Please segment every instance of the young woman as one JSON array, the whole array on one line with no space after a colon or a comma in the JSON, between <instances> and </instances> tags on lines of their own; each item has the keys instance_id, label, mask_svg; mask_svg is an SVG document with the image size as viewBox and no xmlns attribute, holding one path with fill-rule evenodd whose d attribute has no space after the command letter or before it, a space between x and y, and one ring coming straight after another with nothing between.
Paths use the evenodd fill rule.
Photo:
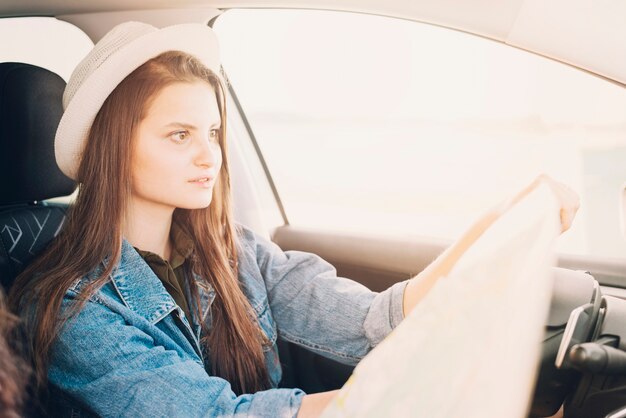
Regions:
<instances>
[{"instance_id":1,"label":"young woman","mask_svg":"<svg viewBox=\"0 0 626 418\"><path fill-rule=\"evenodd\" d=\"M33 337L33 362L39 385L52 384L100 416L257 416L268 417L317 416L335 392L307 395L299 389L276 388L282 376L276 343L277 336L339 361L355 365L395 327L463 251L499 214L491 213L421 275L378 294L348 279L337 277L334 268L313 254L286 252L232 220L226 136L226 110L215 36L209 28L191 23L160 29L132 21L112 29L74 71L64 94L65 111L54 141L59 168L80 183L79 193L62 232L35 262L18 278L11 296L13 306L21 312ZM561 188L565 219L571 220L576 206Z\"/></svg>"}]
</instances>

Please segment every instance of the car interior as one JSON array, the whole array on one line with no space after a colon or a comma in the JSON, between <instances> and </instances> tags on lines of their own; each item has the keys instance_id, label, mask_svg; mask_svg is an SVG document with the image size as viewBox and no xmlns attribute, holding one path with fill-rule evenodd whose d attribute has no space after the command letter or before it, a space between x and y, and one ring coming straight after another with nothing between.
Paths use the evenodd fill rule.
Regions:
<instances>
[{"instance_id":1,"label":"car interior","mask_svg":"<svg viewBox=\"0 0 626 418\"><path fill-rule=\"evenodd\" d=\"M566 418L626 417L626 259L560 255L554 272L555 284L549 317L546 324L541 363L529 417L552 416L565 403ZM0 197L0 280L6 293L22 269L62 230L69 203L48 200L72 194L77 185L60 172L54 158L54 135L63 111L62 98L65 82L60 76L44 68L22 62L1 62L0 67L0 161L2 191ZM418 273L449 245L449 241L425 238L377 236L365 233L319 230L290 224L280 202L280 198L259 148L254 146L254 136L235 94L235 86L229 86L230 104L229 123L240 127L229 134L235 210L237 221L272 239L284 250L296 250L316 253L333 264L340 275L358 281L374 291L381 291ZM138 8L131 10L122 2L99 1L84 5L63 1L9 1L0 6L0 17L21 16L54 16L79 27L95 41L114 25L125 20L141 20L160 25L186 21L199 21L210 24L223 9L246 6L234 0L202 8L191 2L175 3L169 11L161 2L144 0ZM308 394L341 388L354 368L330 360L279 339L279 350L284 373L281 387L300 387ZM455 14L428 15L437 7L416 10L413 18L470 31L479 26L476 19L464 27ZM269 192L283 220L282 226L272 229L265 226L258 194ZM252 145L257 154L258 164L266 173L261 190L242 149ZM409 6L396 1L386 8L381 2L373 2L368 12L408 15ZM616 82L626 82L626 72L619 73L593 68L602 77L615 73ZM299 1L299 7L307 7L308 3ZM349 2L343 2L343 8L349 8ZM615 66L623 70L623 63Z\"/></svg>"}]
</instances>

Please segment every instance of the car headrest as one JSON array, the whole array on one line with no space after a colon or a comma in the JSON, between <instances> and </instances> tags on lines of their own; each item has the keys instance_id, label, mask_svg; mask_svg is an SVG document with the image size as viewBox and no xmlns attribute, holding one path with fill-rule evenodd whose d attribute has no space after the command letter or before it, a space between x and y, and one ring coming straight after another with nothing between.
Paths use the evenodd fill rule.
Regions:
<instances>
[{"instance_id":1,"label":"car headrest","mask_svg":"<svg viewBox=\"0 0 626 418\"><path fill-rule=\"evenodd\" d=\"M57 166L54 154L54 139L57 127L63 112L62 99L65 83L62 78L48 70L32 65L21 63L0 63L0 205L32 202L71 194L76 187L76 183L64 175Z\"/></svg>"}]
</instances>

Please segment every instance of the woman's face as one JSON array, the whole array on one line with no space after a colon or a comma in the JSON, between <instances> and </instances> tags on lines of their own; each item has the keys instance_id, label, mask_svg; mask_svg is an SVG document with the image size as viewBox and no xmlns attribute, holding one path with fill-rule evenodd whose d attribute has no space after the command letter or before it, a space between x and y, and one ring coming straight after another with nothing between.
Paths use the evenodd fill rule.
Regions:
<instances>
[{"instance_id":1,"label":"woman's face","mask_svg":"<svg viewBox=\"0 0 626 418\"><path fill-rule=\"evenodd\" d=\"M207 207L211 203L213 190L222 162L219 132L221 120L215 92L212 86L205 82L199 81L191 83L182 82L169 85L160 91L149 106L145 117L139 124L134 141L132 163L132 198L136 205L155 207L194 209Z\"/></svg>"}]
</instances>

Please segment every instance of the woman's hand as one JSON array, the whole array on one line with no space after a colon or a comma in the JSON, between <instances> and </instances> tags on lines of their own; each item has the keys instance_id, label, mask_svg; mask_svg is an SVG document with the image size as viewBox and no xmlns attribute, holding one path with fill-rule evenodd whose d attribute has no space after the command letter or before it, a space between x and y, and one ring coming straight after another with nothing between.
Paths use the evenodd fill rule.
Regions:
<instances>
[{"instance_id":1,"label":"woman's hand","mask_svg":"<svg viewBox=\"0 0 626 418\"><path fill-rule=\"evenodd\" d=\"M542 183L548 185L551 189L559 202L560 207L561 233L565 232L571 227L574 218L580 206L580 199L576 192L564 184L556 181L546 174L540 174L537 178L510 200L504 203L498 211L500 215L502 214L512 206L524 198L528 194Z\"/></svg>"},{"instance_id":2,"label":"woman's hand","mask_svg":"<svg viewBox=\"0 0 626 418\"><path fill-rule=\"evenodd\" d=\"M315 418L321 415L321 414L333 398L338 394L339 390L332 390L334 391L323 392L306 395L303 397L301 405L296 418Z\"/></svg>"},{"instance_id":3,"label":"woman's hand","mask_svg":"<svg viewBox=\"0 0 626 418\"><path fill-rule=\"evenodd\" d=\"M571 226L575 216L580 206L580 199L576 192L564 184L556 181L545 174L540 176L539 177L539 181L543 181L549 185L559 201L560 205L561 233L567 231Z\"/></svg>"}]
</instances>

